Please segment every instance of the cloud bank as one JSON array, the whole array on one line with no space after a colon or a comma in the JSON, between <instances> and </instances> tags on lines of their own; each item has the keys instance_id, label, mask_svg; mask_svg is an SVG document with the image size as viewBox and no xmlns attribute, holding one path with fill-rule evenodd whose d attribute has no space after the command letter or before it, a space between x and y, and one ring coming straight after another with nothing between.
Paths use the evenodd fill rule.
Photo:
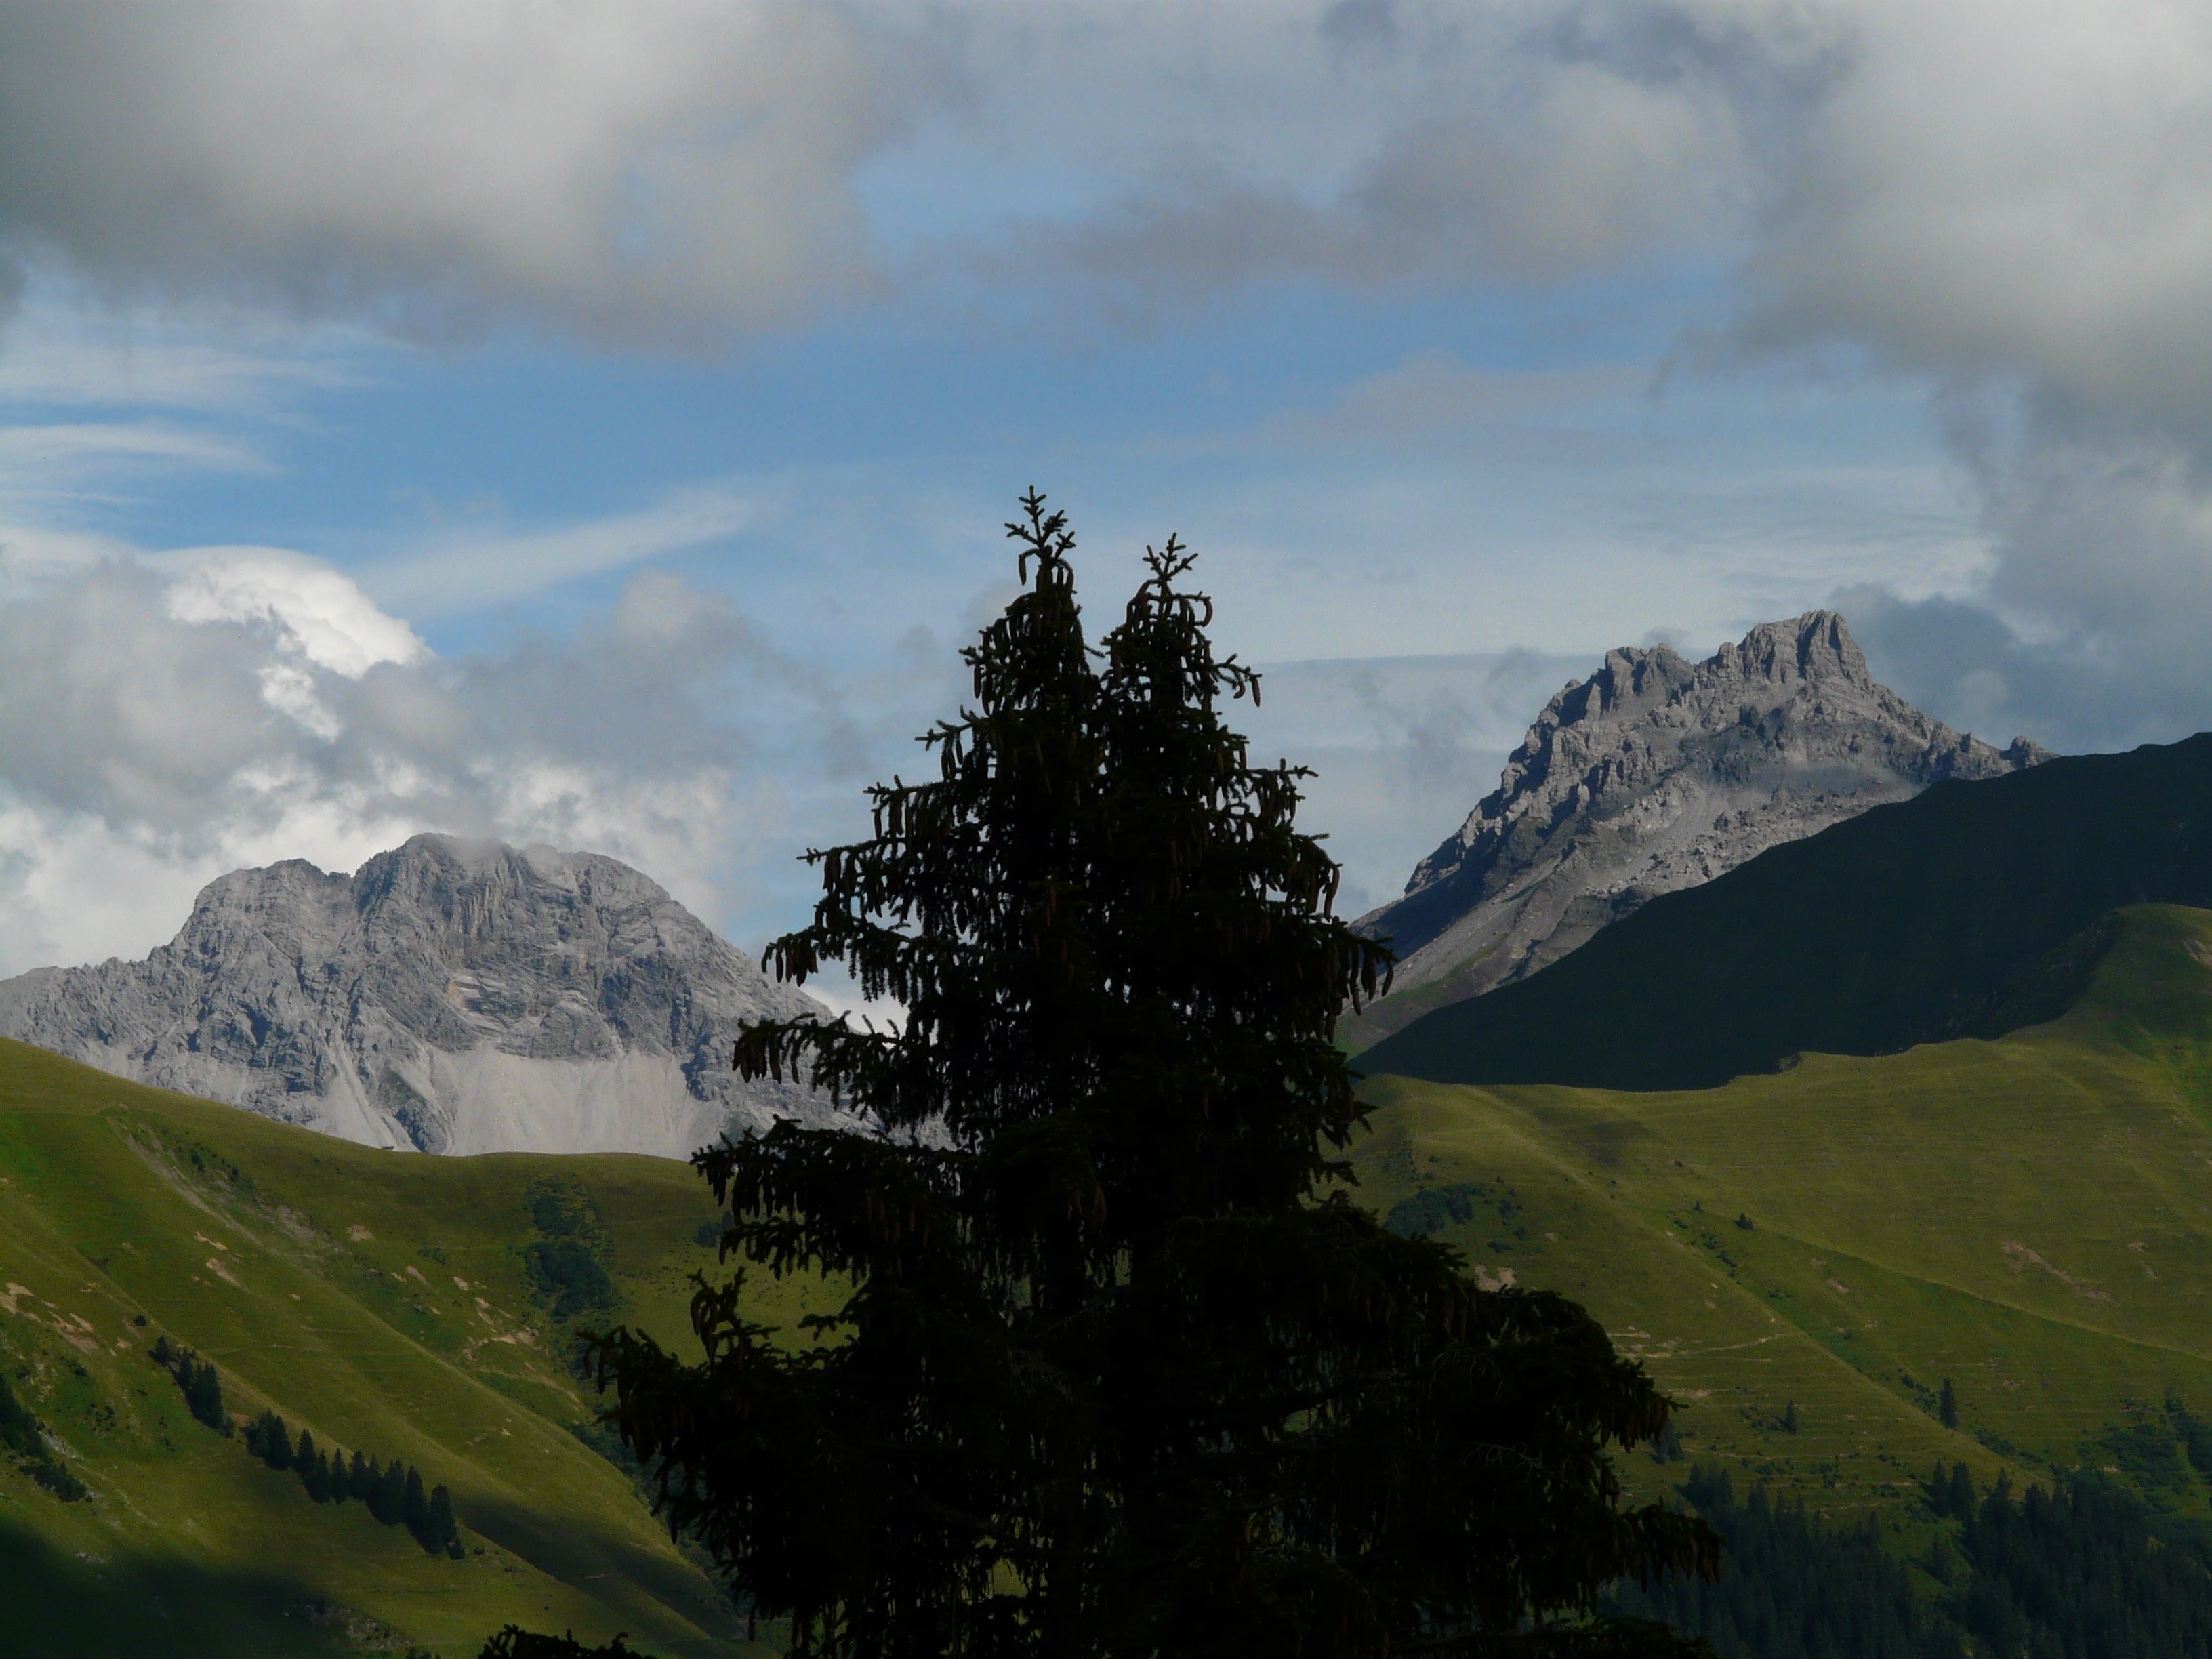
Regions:
<instances>
[{"instance_id":1,"label":"cloud bank","mask_svg":"<svg viewBox=\"0 0 2212 1659\"><path fill-rule=\"evenodd\" d=\"M440 330L517 313L601 338L660 340L704 326L781 323L870 279L868 235L851 177L906 121L924 52L841 6L785 0L204 0L182 7L163 0L9 1L0 8L0 236L21 260L55 258L123 298L225 299L313 313L357 311L414 329Z\"/></svg>"},{"instance_id":2,"label":"cloud bank","mask_svg":"<svg viewBox=\"0 0 2212 1659\"><path fill-rule=\"evenodd\" d=\"M792 738L804 750L841 719L833 694L773 652L727 601L656 570L636 574L605 620L567 640L528 635L501 652L442 659L339 572L277 550L203 550L161 568L122 556L36 579L0 612L0 971L142 951L174 932L198 886L227 869L292 856L344 870L422 828L605 851L644 868L708 917L725 921L781 830L786 796L759 776L762 744ZM792 788L806 787L809 769L792 767Z\"/></svg>"}]
</instances>

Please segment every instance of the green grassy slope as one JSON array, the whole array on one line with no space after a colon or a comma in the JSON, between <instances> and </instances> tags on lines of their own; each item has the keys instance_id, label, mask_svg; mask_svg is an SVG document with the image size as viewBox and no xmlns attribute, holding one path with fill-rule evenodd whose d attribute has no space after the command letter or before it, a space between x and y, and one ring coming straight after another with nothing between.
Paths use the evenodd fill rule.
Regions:
<instances>
[{"instance_id":1,"label":"green grassy slope","mask_svg":"<svg viewBox=\"0 0 2212 1659\"><path fill-rule=\"evenodd\" d=\"M617 1631L670 1659L745 1652L731 1612L643 1508L627 1477L572 1433L591 1402L563 1359L567 1336L522 1254L548 1215L577 1217L616 1299L567 1322L626 1320L673 1342L686 1334L687 1273L714 1261L697 1233L714 1209L696 1173L672 1162L622 1157L428 1159L363 1149L210 1103L136 1087L40 1050L0 1042L0 1369L60 1445L57 1456L96 1495L65 1504L33 1483L20 1460L0 1458L0 1585L15 1587L6 1614L10 1655L302 1655L349 1651L399 1637L457 1659L507 1620L605 1639ZM322 1443L406 1460L451 1488L470 1552L459 1563L426 1555L403 1528L379 1527L358 1504L325 1506L188 1415L177 1388L146 1352L161 1334L216 1360L233 1414L272 1407Z\"/></svg>"},{"instance_id":2,"label":"green grassy slope","mask_svg":"<svg viewBox=\"0 0 2212 1659\"><path fill-rule=\"evenodd\" d=\"M1894 1506L1938 1459L2031 1478L2050 1466L2110 1468L2170 1511L2212 1516L2212 1481L2191 1464L2169 1391L2196 1417L2212 1420L2212 913L2152 906L2125 911L2084 995L2060 1020L1994 1042L1961 1040L1875 1059L1808 1054L1792 1068L1699 1092L1634 1093L1534 1086L1477 1088L1373 1077L1376 1132L1358 1153L1364 1201L1461 1245L1485 1274L1560 1290L1583 1301L1680 1401L1685 1453L1796 1490L1836 1514ZM1955 1432L1936 1420L1942 1378L1954 1382L1961 1417ZM1670 1474L1641 1454L1626 1467L1648 1489Z\"/></svg>"},{"instance_id":3,"label":"green grassy slope","mask_svg":"<svg viewBox=\"0 0 2212 1659\"><path fill-rule=\"evenodd\" d=\"M1939 785L1911 801L1875 809L1804 841L1778 848L1703 886L1660 897L1535 976L1425 1014L1361 1056L1365 1070L1457 1083L1547 1083L1630 1089L1698 1089L1773 1067L1792 1053L1884 1054L1939 1036L1995 1034L2048 1017L2071 999L2090 954L2068 944L2114 908L2149 902L2212 906L2212 733L2169 746L2060 759L2000 780Z\"/></svg>"}]
</instances>

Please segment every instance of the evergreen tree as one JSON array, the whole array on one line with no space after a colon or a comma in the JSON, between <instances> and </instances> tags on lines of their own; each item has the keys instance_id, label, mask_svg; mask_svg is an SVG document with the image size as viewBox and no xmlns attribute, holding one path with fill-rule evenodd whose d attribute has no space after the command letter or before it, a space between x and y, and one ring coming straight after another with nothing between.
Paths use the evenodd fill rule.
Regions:
<instances>
[{"instance_id":1,"label":"evergreen tree","mask_svg":"<svg viewBox=\"0 0 2212 1659\"><path fill-rule=\"evenodd\" d=\"M1684 1492L1729 1540L1728 1569L1715 1583L1676 1581L1645 1589L1624 1586L1619 1599L1626 1609L1662 1619L1710 1641L1725 1659L1966 1659L1959 1639L1936 1607L1917 1594L1908 1566L1884 1553L1875 1527L1832 1529L1808 1517L1801 1501L1773 1498L1761 1486L1740 1501L1725 1471L1693 1466Z\"/></svg>"},{"instance_id":2,"label":"evergreen tree","mask_svg":"<svg viewBox=\"0 0 2212 1659\"><path fill-rule=\"evenodd\" d=\"M332 1447L325 1456L325 1489L327 1501L342 1505L351 1498L351 1486L346 1455L342 1448Z\"/></svg>"},{"instance_id":3,"label":"evergreen tree","mask_svg":"<svg viewBox=\"0 0 2212 1659\"><path fill-rule=\"evenodd\" d=\"M190 1349L172 1346L164 1337L158 1341L153 1357L169 1366L193 1419L226 1436L233 1431L223 1404L219 1375L212 1362L203 1361Z\"/></svg>"},{"instance_id":4,"label":"evergreen tree","mask_svg":"<svg viewBox=\"0 0 2212 1659\"><path fill-rule=\"evenodd\" d=\"M357 1449L352 1454L348 1477L348 1489L349 1497L357 1501L367 1502L374 1492L377 1471L375 1463L364 1458L363 1454Z\"/></svg>"},{"instance_id":5,"label":"evergreen tree","mask_svg":"<svg viewBox=\"0 0 2212 1659\"><path fill-rule=\"evenodd\" d=\"M1952 1516L1963 1519L1970 1517L1974 1511L1976 1499L1973 1484L1967 1466L1962 1462L1955 1463L1951 1473L1948 1496L1948 1511Z\"/></svg>"},{"instance_id":6,"label":"evergreen tree","mask_svg":"<svg viewBox=\"0 0 2212 1659\"><path fill-rule=\"evenodd\" d=\"M459 1532L448 1488L441 1483L429 1493L425 1525L422 1530L421 1540L426 1550L434 1553L442 1550L459 1558Z\"/></svg>"},{"instance_id":7,"label":"evergreen tree","mask_svg":"<svg viewBox=\"0 0 2212 1659\"><path fill-rule=\"evenodd\" d=\"M282 1418L272 1410L266 1410L256 1422L249 1445L270 1469L281 1471L290 1468L293 1459L293 1449L286 1425Z\"/></svg>"},{"instance_id":8,"label":"evergreen tree","mask_svg":"<svg viewBox=\"0 0 2212 1659\"><path fill-rule=\"evenodd\" d=\"M419 1471L410 1464L405 1471L401 1513L406 1528L420 1540L428 1541L428 1500Z\"/></svg>"},{"instance_id":9,"label":"evergreen tree","mask_svg":"<svg viewBox=\"0 0 2212 1659\"><path fill-rule=\"evenodd\" d=\"M370 1502L371 1511L380 1522L387 1526L398 1524L404 1516L407 1469L395 1457L383 1470L377 1481L375 1492Z\"/></svg>"},{"instance_id":10,"label":"evergreen tree","mask_svg":"<svg viewBox=\"0 0 2212 1659\"><path fill-rule=\"evenodd\" d=\"M297 1440L293 1460L293 1468L303 1487L313 1498L316 1497L316 1472L320 1462L320 1455L310 1430L303 1425Z\"/></svg>"},{"instance_id":11,"label":"evergreen tree","mask_svg":"<svg viewBox=\"0 0 2212 1659\"><path fill-rule=\"evenodd\" d=\"M824 878L813 926L769 947L779 976L799 983L831 958L908 1012L891 1031L802 1020L748 1029L737 1049L745 1075L805 1076L872 1115L872 1135L810 1130L791 1121L696 1160L731 1215L735 1253L771 1272L839 1274L851 1292L811 1344L778 1337L741 1314L743 1274L694 1298L704 1363L688 1366L638 1333L615 1331L597 1349L623 1438L653 1468L671 1524L697 1535L762 1611L790 1617L793 1655L881 1659L1279 1653L1327 1659L1387 1655L1686 1651L1662 1629L1584 1621L1608 1581L1714 1567L1718 1541L1703 1523L1655 1506L1626 1511L1605 1449L1659 1435L1669 1405L1581 1308L1553 1293L1481 1290L1441 1242L1392 1235L1349 1200L1342 1152L1364 1117L1333 1032L1340 1006L1376 992L1389 957L1331 914L1338 871L1293 822L1301 771L1253 766L1219 704L1257 688L1255 675L1212 651L1209 602L1181 585L1191 562L1172 538L1097 653L1085 641L1062 520L1032 494L1015 526L1024 591L966 653L976 706L930 733L939 776L875 787L872 839L811 855Z\"/></svg>"},{"instance_id":12,"label":"evergreen tree","mask_svg":"<svg viewBox=\"0 0 2212 1659\"><path fill-rule=\"evenodd\" d=\"M1947 1377L1942 1380L1939 1396L1937 1414L1942 1425L1947 1428L1957 1428L1959 1421L1957 1398L1951 1380Z\"/></svg>"}]
</instances>

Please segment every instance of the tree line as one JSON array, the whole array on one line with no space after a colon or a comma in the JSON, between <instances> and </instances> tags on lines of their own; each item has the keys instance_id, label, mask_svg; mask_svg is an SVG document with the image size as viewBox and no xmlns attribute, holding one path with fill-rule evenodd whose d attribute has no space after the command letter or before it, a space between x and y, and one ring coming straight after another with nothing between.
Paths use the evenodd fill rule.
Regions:
<instances>
[{"instance_id":1,"label":"tree line","mask_svg":"<svg viewBox=\"0 0 2212 1659\"><path fill-rule=\"evenodd\" d=\"M170 1371L181 1391L192 1418L227 1437L232 1433L232 1425L223 1402L220 1378L216 1367L189 1347L172 1344L165 1334L157 1339L150 1357Z\"/></svg>"},{"instance_id":2,"label":"tree line","mask_svg":"<svg viewBox=\"0 0 2212 1659\"><path fill-rule=\"evenodd\" d=\"M15 1455L35 1483L64 1503L82 1501L92 1494L55 1455L39 1418L16 1398L6 1376L0 1373L0 1448Z\"/></svg>"},{"instance_id":3,"label":"tree line","mask_svg":"<svg viewBox=\"0 0 2212 1659\"><path fill-rule=\"evenodd\" d=\"M1984 1492L1963 1464L1936 1468L1921 1492L1929 1510L1948 1525L1920 1565L1942 1588L1935 1596L1917 1594L1910 1565L1884 1551L1874 1526L1831 1528L1808 1515L1802 1503L1756 1488L1740 1499L1724 1471L1695 1468L1683 1493L1728 1541L1728 1569L1717 1583L1673 1579L1645 1587L1624 1583L1613 1596L1618 1612L1661 1620L1705 1641L1724 1659L1964 1659L1968 1653L2013 1659L2201 1659L2212 1655L2212 1554L2199 1534L2177 1528L2124 1489L2094 1473L2075 1473L2020 1491L2005 1477Z\"/></svg>"},{"instance_id":4,"label":"tree line","mask_svg":"<svg viewBox=\"0 0 2212 1659\"><path fill-rule=\"evenodd\" d=\"M317 1445L311 1431L302 1426L295 1443L283 1419L272 1410L266 1410L246 1428L246 1445L271 1469L293 1471L312 1499L318 1503L360 1502L378 1522L387 1526L404 1525L426 1551L460 1559L464 1553L448 1488L443 1483L428 1489L417 1468L395 1458L383 1464L356 1449L349 1455L335 1446L326 1451Z\"/></svg>"}]
</instances>

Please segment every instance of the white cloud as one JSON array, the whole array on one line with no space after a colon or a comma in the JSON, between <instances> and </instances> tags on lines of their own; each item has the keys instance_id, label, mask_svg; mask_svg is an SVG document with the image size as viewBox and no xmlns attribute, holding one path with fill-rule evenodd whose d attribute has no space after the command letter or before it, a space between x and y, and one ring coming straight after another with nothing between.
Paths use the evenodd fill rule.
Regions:
<instances>
[{"instance_id":1,"label":"white cloud","mask_svg":"<svg viewBox=\"0 0 2212 1659\"><path fill-rule=\"evenodd\" d=\"M364 343L334 328L257 330L243 343L239 319L233 319L222 338L197 337L173 318L151 328L123 313L100 315L61 303L54 294L38 293L23 302L0 337L0 404L28 407L107 405L198 412L268 413L303 391L337 389L359 384L362 374L352 361Z\"/></svg>"},{"instance_id":2,"label":"white cloud","mask_svg":"<svg viewBox=\"0 0 2212 1659\"><path fill-rule=\"evenodd\" d=\"M0 427L0 478L15 496L72 488L88 475L120 463L168 465L192 470L259 471L264 463L249 446L221 435L150 422L77 422Z\"/></svg>"},{"instance_id":3,"label":"white cloud","mask_svg":"<svg viewBox=\"0 0 2212 1659\"><path fill-rule=\"evenodd\" d=\"M279 648L317 667L356 680L379 663L415 663L427 655L426 647L408 624L380 611L348 576L306 556L279 548L200 549L168 562L182 568L166 600L171 617L191 623L268 622L280 631Z\"/></svg>"},{"instance_id":4,"label":"white cloud","mask_svg":"<svg viewBox=\"0 0 2212 1659\"><path fill-rule=\"evenodd\" d=\"M678 492L653 507L538 532L506 535L465 532L443 538L432 548L380 563L364 572L364 580L380 599L417 616L430 617L509 601L581 578L720 542L748 528L758 512L752 498L720 489L694 489Z\"/></svg>"},{"instance_id":5,"label":"white cloud","mask_svg":"<svg viewBox=\"0 0 2212 1659\"><path fill-rule=\"evenodd\" d=\"M638 337L702 325L773 323L867 281L869 247L848 175L902 125L921 49L863 26L850 8L778 0L386 0L374 6L338 0L83 0L64 6L6 0L0 27L0 235L59 257L116 293L228 296L312 311L357 310L434 328L514 309L589 333Z\"/></svg>"}]
</instances>

